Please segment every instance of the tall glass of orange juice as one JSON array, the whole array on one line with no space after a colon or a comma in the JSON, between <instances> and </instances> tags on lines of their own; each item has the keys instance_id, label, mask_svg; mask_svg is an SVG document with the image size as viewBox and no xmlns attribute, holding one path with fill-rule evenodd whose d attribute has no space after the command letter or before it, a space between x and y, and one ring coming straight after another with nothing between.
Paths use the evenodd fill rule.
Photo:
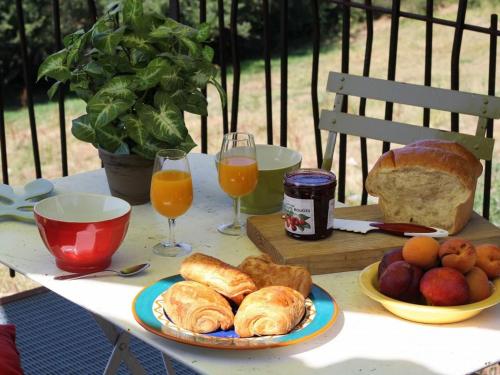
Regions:
<instances>
[{"instance_id":1,"label":"tall glass of orange juice","mask_svg":"<svg viewBox=\"0 0 500 375\"><path fill-rule=\"evenodd\" d=\"M159 150L156 155L152 179L150 195L152 204L155 210L160 214L168 218L169 228L169 238L155 245L152 249L156 254L166 256L179 256L187 254L191 251L191 246L187 243L175 241L175 220L189 209L192 203L193 197L193 193L192 180L188 160L184 151L175 149Z\"/></svg>"},{"instance_id":2,"label":"tall glass of orange juice","mask_svg":"<svg viewBox=\"0 0 500 375\"><path fill-rule=\"evenodd\" d=\"M258 177L258 172L256 156L256 150L254 140L251 134L240 132L234 132L225 134L219 155L218 168L219 183L223 191L234 199L234 216L233 223L223 224L218 227L219 232L231 235L239 235L243 233L244 224L240 223L240 198L250 193L256 188Z\"/></svg>"}]
</instances>

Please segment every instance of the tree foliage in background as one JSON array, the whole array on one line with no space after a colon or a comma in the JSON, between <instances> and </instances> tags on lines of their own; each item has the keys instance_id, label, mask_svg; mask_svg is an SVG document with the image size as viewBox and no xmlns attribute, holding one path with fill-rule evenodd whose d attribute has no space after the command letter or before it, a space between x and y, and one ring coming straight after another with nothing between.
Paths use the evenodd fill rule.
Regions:
<instances>
[{"instance_id":1,"label":"tree foliage in background","mask_svg":"<svg viewBox=\"0 0 500 375\"><path fill-rule=\"evenodd\" d=\"M56 50L53 31L52 0L23 0L24 13L28 45L29 63L34 73L46 56ZM17 27L17 19L15 1L0 1L0 62L3 66L5 84L22 86L22 64ZM238 29L241 59L261 57L263 48L263 17L262 0L240 0L238 10ZM311 1L289 1L288 18L288 40L291 48L311 45L312 25ZM90 28L90 20L86 0L60 0L61 27L63 36L82 27ZM338 6L326 0L319 0L321 34L324 40L335 37L341 31L341 14ZM272 37L272 51L279 54L280 1L270 0L270 29ZM180 0L182 22L195 26L199 21L199 0ZM217 0L207 0L207 21L217 36L218 31L217 8ZM425 13L426 0L402 1L402 10ZM144 0L144 8L159 10L165 14L168 10L168 0ZM226 33L226 55L230 57L229 40L230 0L224 0ZM352 9L353 24L364 20L364 11ZM105 8L112 0L96 0L98 13L102 15ZM392 0L373 0L373 5L391 7ZM434 0L434 6L438 7L444 4L457 3L457 0ZM500 1L498 0L469 0L469 6L479 6L482 1ZM216 61L219 54L217 41L211 43L216 51Z\"/></svg>"}]
</instances>

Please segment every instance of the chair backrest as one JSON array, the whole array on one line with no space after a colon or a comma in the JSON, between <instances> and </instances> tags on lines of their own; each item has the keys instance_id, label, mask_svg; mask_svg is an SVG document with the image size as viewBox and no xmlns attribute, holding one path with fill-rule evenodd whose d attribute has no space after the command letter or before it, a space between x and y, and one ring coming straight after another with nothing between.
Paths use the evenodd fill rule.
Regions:
<instances>
[{"instance_id":1,"label":"chair backrest","mask_svg":"<svg viewBox=\"0 0 500 375\"><path fill-rule=\"evenodd\" d=\"M493 153L494 139L486 137L487 126L488 120L500 118L500 98L496 97L405 83L335 72L330 72L327 85L327 91L336 93L334 106L333 110L322 110L320 119L319 128L330 131L323 161L322 168L327 170L331 169L337 133L345 134L401 144L405 144L424 139L434 139L451 140L461 144L471 151L479 159L491 161ZM390 103L396 103L462 114L477 116L478 120L475 135L465 134L392 121L373 118L341 112L346 96L353 96L361 98L378 100Z\"/></svg>"}]
</instances>

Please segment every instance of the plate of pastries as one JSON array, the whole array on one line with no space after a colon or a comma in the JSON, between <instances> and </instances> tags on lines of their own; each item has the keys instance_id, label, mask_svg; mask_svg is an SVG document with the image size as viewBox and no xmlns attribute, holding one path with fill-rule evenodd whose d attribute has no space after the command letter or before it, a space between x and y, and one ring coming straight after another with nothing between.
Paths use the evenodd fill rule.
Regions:
<instances>
[{"instance_id":1,"label":"plate of pastries","mask_svg":"<svg viewBox=\"0 0 500 375\"><path fill-rule=\"evenodd\" d=\"M313 283L309 271L302 266L281 265L274 263L268 255L246 257L239 266L233 266L213 257L200 253L194 253L183 260L178 274L158 281L140 291L133 302L133 311L135 318L145 329L165 338L184 343L211 348L230 349L258 349L296 344L312 338L324 332L334 324L338 314L338 307L334 299L324 290Z\"/></svg>"}]
</instances>

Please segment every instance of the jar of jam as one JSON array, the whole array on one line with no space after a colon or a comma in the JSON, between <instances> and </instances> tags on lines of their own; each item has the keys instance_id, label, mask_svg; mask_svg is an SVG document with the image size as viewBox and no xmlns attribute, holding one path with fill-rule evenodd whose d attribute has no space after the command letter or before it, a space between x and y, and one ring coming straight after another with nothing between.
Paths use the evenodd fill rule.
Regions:
<instances>
[{"instance_id":1,"label":"jar of jam","mask_svg":"<svg viewBox=\"0 0 500 375\"><path fill-rule=\"evenodd\" d=\"M285 174L284 181L284 196L283 209L285 217L285 232L291 237L303 240L316 240L328 237L333 232L333 217L336 182L336 176L331 172L319 169L298 169Z\"/></svg>"}]
</instances>

